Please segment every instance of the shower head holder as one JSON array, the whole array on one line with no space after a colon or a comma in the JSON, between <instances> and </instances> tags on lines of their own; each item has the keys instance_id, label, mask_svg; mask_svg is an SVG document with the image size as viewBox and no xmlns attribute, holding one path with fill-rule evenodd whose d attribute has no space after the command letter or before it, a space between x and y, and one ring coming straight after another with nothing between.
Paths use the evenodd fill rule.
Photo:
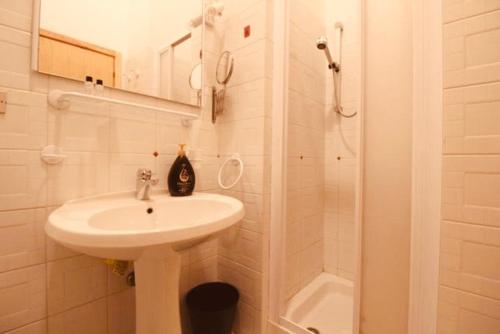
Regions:
<instances>
[{"instance_id":1,"label":"shower head holder","mask_svg":"<svg viewBox=\"0 0 500 334\"><path fill-rule=\"evenodd\" d=\"M338 63L334 62L332 62L332 63L328 65L329 70L330 69L334 69L333 70L338 73L339 71L340 73L340 65Z\"/></svg>"}]
</instances>

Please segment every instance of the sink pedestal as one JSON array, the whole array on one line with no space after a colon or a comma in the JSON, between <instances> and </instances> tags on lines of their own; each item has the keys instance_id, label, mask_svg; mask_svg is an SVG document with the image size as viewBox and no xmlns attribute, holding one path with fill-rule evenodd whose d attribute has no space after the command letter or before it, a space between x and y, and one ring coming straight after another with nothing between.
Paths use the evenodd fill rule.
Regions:
<instances>
[{"instance_id":1,"label":"sink pedestal","mask_svg":"<svg viewBox=\"0 0 500 334\"><path fill-rule=\"evenodd\" d=\"M140 201L136 199L133 192L106 194L69 201L51 213L44 229L50 238L75 251L106 259L116 259L131 260L135 261L136 299L136 334L181 334L179 283L181 267L181 257L179 252L196 244L234 225L244 217L244 208L242 202L232 197L215 194L195 193L191 196L173 197L165 192L153 194L150 201Z\"/></svg>"},{"instance_id":2,"label":"sink pedestal","mask_svg":"<svg viewBox=\"0 0 500 334\"><path fill-rule=\"evenodd\" d=\"M179 284L181 265L181 261L180 254L170 247L165 245L146 249L140 258L134 262L136 286L136 334L181 334L180 304L179 297Z\"/></svg>"}]
</instances>

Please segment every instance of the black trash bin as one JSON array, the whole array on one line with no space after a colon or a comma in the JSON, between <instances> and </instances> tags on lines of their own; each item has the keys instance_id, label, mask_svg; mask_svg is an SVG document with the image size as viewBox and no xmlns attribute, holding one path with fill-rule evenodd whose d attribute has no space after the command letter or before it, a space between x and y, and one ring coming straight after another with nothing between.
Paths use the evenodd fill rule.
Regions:
<instances>
[{"instance_id":1,"label":"black trash bin","mask_svg":"<svg viewBox=\"0 0 500 334\"><path fill-rule=\"evenodd\" d=\"M200 285L189 291L186 297L186 303L188 308L192 334L231 334L235 315L236 307L239 297L239 293L237 289L230 284L219 282L213 282Z\"/></svg>"}]
</instances>

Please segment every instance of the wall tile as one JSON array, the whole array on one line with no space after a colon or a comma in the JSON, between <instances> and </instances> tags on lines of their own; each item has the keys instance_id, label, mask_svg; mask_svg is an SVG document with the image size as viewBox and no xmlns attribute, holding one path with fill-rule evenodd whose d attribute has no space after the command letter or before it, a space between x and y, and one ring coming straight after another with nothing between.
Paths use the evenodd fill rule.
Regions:
<instances>
[{"instance_id":1,"label":"wall tile","mask_svg":"<svg viewBox=\"0 0 500 334\"><path fill-rule=\"evenodd\" d=\"M235 332L245 334L255 334L262 333L261 328L263 322L262 315L259 311L247 304L242 302L238 303L237 310L234 327Z\"/></svg>"},{"instance_id":2,"label":"wall tile","mask_svg":"<svg viewBox=\"0 0 500 334\"><path fill-rule=\"evenodd\" d=\"M483 14L493 11L500 8L500 3L496 0L479 0L475 1L457 0L447 0L443 2L443 20L445 23L454 21L466 18L472 16Z\"/></svg>"},{"instance_id":3,"label":"wall tile","mask_svg":"<svg viewBox=\"0 0 500 334\"><path fill-rule=\"evenodd\" d=\"M203 283L208 282L220 280L219 273L219 269L217 265L217 256L212 256L200 261L193 263L189 264L189 289L190 289Z\"/></svg>"},{"instance_id":4,"label":"wall tile","mask_svg":"<svg viewBox=\"0 0 500 334\"><path fill-rule=\"evenodd\" d=\"M229 122L264 116L266 111L266 104L268 100L266 98L266 79L257 79L259 80L250 81L242 84L229 87L226 92L227 96L224 105L225 108L223 113L220 118L220 122Z\"/></svg>"},{"instance_id":5,"label":"wall tile","mask_svg":"<svg viewBox=\"0 0 500 334\"><path fill-rule=\"evenodd\" d=\"M48 334L64 334L68 333L81 334L93 333L98 334L103 334L107 333L107 321L106 317L107 313L106 304L106 299L100 299L91 303L83 305L62 313L50 316L48 320Z\"/></svg>"},{"instance_id":6,"label":"wall tile","mask_svg":"<svg viewBox=\"0 0 500 334\"><path fill-rule=\"evenodd\" d=\"M178 119L177 122L159 122L156 124L157 138L157 145L156 152L171 155L176 155L179 148L179 144L189 144L187 129L181 126L180 125ZM190 144L185 149L191 149Z\"/></svg>"},{"instance_id":7,"label":"wall tile","mask_svg":"<svg viewBox=\"0 0 500 334\"><path fill-rule=\"evenodd\" d=\"M19 91L7 91L7 104L6 113L0 116L0 148L7 149L40 149L46 145L47 141L47 114L45 106L46 102L42 95L38 94L32 94Z\"/></svg>"},{"instance_id":8,"label":"wall tile","mask_svg":"<svg viewBox=\"0 0 500 334\"><path fill-rule=\"evenodd\" d=\"M108 329L107 333L112 334L135 334L135 289L129 289L122 292L107 297L107 315Z\"/></svg>"},{"instance_id":9,"label":"wall tile","mask_svg":"<svg viewBox=\"0 0 500 334\"><path fill-rule=\"evenodd\" d=\"M135 120L117 119L112 119L110 125L110 151L114 153L153 153L156 147L155 130L155 123L139 122Z\"/></svg>"},{"instance_id":10,"label":"wall tile","mask_svg":"<svg viewBox=\"0 0 500 334\"><path fill-rule=\"evenodd\" d=\"M84 152L64 152L67 156L62 164L51 166L48 167L48 201L49 205L60 205L66 201L72 199L109 192L108 178L109 174L108 168L109 164L108 155L104 153Z\"/></svg>"},{"instance_id":11,"label":"wall tile","mask_svg":"<svg viewBox=\"0 0 500 334\"><path fill-rule=\"evenodd\" d=\"M36 151L16 150L0 150L0 183L2 187L0 191L0 210L8 210L46 206L47 193L46 176L46 167L42 162L40 158L40 152Z\"/></svg>"},{"instance_id":12,"label":"wall tile","mask_svg":"<svg viewBox=\"0 0 500 334\"><path fill-rule=\"evenodd\" d=\"M256 309L261 309L262 305L261 303L262 299L263 283L261 274L223 257L219 257L218 263L219 279L225 282L227 282L237 287L240 293L240 301L249 305Z\"/></svg>"},{"instance_id":13,"label":"wall tile","mask_svg":"<svg viewBox=\"0 0 500 334\"><path fill-rule=\"evenodd\" d=\"M45 248L44 244L45 238L44 226L46 219L45 209L29 209L31 210L5 211L0 212L0 272L16 269L45 262Z\"/></svg>"},{"instance_id":14,"label":"wall tile","mask_svg":"<svg viewBox=\"0 0 500 334\"><path fill-rule=\"evenodd\" d=\"M42 320L22 327L11 331L6 332L6 334L47 334L47 322L46 320Z\"/></svg>"},{"instance_id":15,"label":"wall tile","mask_svg":"<svg viewBox=\"0 0 500 334\"><path fill-rule=\"evenodd\" d=\"M500 95L500 86L497 82L500 51L497 44L499 29L500 1L478 1L448 0L443 3L445 79L443 125L444 142L441 241L440 254L440 283L438 317L438 333L457 334L476 332L495 333L500 330L500 274L497 270L500 255L499 202L495 186L498 182L500 142L498 135L500 129L496 127L496 112Z\"/></svg>"},{"instance_id":16,"label":"wall tile","mask_svg":"<svg viewBox=\"0 0 500 334\"><path fill-rule=\"evenodd\" d=\"M93 258L84 255L55 261L47 263L47 299L49 315L53 315L77 306L79 306L105 296L107 287L107 269L102 259Z\"/></svg>"},{"instance_id":17,"label":"wall tile","mask_svg":"<svg viewBox=\"0 0 500 334\"><path fill-rule=\"evenodd\" d=\"M104 107L90 108L88 103L72 103L70 110L63 111L52 109L49 113L49 124L48 128L49 134L48 143L61 147L66 151L102 152L104 153L109 151L109 142L110 122L107 116L107 111ZM92 109L92 113L86 111Z\"/></svg>"},{"instance_id":18,"label":"wall tile","mask_svg":"<svg viewBox=\"0 0 500 334\"><path fill-rule=\"evenodd\" d=\"M264 123L262 118L255 118L238 122L222 123L217 126L218 136L218 143L219 153L222 154L229 155L235 153L239 153L242 155L261 155L264 149Z\"/></svg>"},{"instance_id":19,"label":"wall tile","mask_svg":"<svg viewBox=\"0 0 500 334\"><path fill-rule=\"evenodd\" d=\"M218 254L218 239L211 239L204 242L188 250L189 254L189 263L192 264L197 262L202 261L215 256Z\"/></svg>"},{"instance_id":20,"label":"wall tile","mask_svg":"<svg viewBox=\"0 0 500 334\"><path fill-rule=\"evenodd\" d=\"M109 171L109 188L111 192L120 191L135 190L137 170L140 168L149 168L155 172L155 158L152 153L148 154L119 153L119 154L110 154Z\"/></svg>"},{"instance_id":21,"label":"wall tile","mask_svg":"<svg viewBox=\"0 0 500 334\"><path fill-rule=\"evenodd\" d=\"M0 293L2 302L0 308L0 332L5 332L28 324L46 317L46 302L45 279L45 265L39 265L16 270L0 274Z\"/></svg>"},{"instance_id":22,"label":"wall tile","mask_svg":"<svg viewBox=\"0 0 500 334\"><path fill-rule=\"evenodd\" d=\"M471 223L495 226L499 226L496 218L498 214L498 210L492 205L495 197L492 198L488 196L481 197L481 195L488 195L489 186L484 189L477 186L484 183L477 184L476 182L483 182L485 177L488 181L490 177L494 179L500 165L500 158L496 156L444 156L443 163L443 169L445 174L449 172L455 173L456 177L460 174L463 181L459 186L453 187L445 183L443 185L443 212L442 214L444 219ZM461 192L463 196L455 197L454 201L449 197L455 195L449 190L453 190ZM444 182L449 182L446 177Z\"/></svg>"},{"instance_id":23,"label":"wall tile","mask_svg":"<svg viewBox=\"0 0 500 334\"><path fill-rule=\"evenodd\" d=\"M263 236L261 234L236 227L232 227L230 231L225 233L221 238L219 244L219 254L222 256L256 271L262 271L263 257Z\"/></svg>"},{"instance_id":24,"label":"wall tile","mask_svg":"<svg viewBox=\"0 0 500 334\"><path fill-rule=\"evenodd\" d=\"M30 60L30 49L28 48L13 44L0 41L0 52L3 54L8 54L12 56L8 57L3 57L0 61L0 70L12 72L20 74L28 74L30 67L29 68Z\"/></svg>"},{"instance_id":25,"label":"wall tile","mask_svg":"<svg viewBox=\"0 0 500 334\"><path fill-rule=\"evenodd\" d=\"M10 11L10 12L20 14L29 17L32 15L32 10L33 4L32 0L21 0L13 2L7 0L3 0L0 4L0 7L3 9Z\"/></svg>"},{"instance_id":26,"label":"wall tile","mask_svg":"<svg viewBox=\"0 0 500 334\"><path fill-rule=\"evenodd\" d=\"M302 287L306 286L309 283L318 275L322 272L323 268L323 258L322 258L324 246L322 241L320 241L307 248L297 255L299 255L299 260L301 283Z\"/></svg>"},{"instance_id":27,"label":"wall tile","mask_svg":"<svg viewBox=\"0 0 500 334\"><path fill-rule=\"evenodd\" d=\"M238 61L238 66L239 70L234 72L228 87L230 87L246 83L259 79L265 78L266 74L265 52L266 48L266 40L259 40L235 51L233 55Z\"/></svg>"},{"instance_id":28,"label":"wall tile","mask_svg":"<svg viewBox=\"0 0 500 334\"><path fill-rule=\"evenodd\" d=\"M445 46L451 46L445 42L448 41L463 38L464 48L455 53L450 50L445 50L444 55L444 60L445 66L449 69L445 72L444 79L445 88L458 87L468 85L498 81L500 76L500 69L497 62L499 56L499 52L496 40L496 36L500 27L499 20L500 12L493 11L486 14L469 18L444 25L443 29ZM464 61L457 63L462 65L461 67L449 66L450 63L457 62L460 58Z\"/></svg>"},{"instance_id":29,"label":"wall tile","mask_svg":"<svg viewBox=\"0 0 500 334\"><path fill-rule=\"evenodd\" d=\"M496 116L495 110L497 109L500 98L500 84L492 83L445 90L444 103L444 134L445 138L444 147L445 153L496 153L500 152L500 142L495 120Z\"/></svg>"},{"instance_id":30,"label":"wall tile","mask_svg":"<svg viewBox=\"0 0 500 334\"><path fill-rule=\"evenodd\" d=\"M266 36L266 30L265 19L266 1L256 1L253 5L248 7L238 6L239 14L234 16L228 16L228 19L224 23L224 43L231 46L233 50L241 49L257 41L263 40ZM247 25L251 26L251 33L249 37L245 38L242 33L242 28Z\"/></svg>"}]
</instances>

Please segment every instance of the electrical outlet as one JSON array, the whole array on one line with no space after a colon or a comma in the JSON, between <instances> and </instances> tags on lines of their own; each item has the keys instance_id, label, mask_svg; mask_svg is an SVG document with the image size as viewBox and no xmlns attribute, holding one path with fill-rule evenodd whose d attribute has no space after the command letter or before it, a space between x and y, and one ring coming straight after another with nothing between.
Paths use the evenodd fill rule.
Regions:
<instances>
[{"instance_id":1,"label":"electrical outlet","mask_svg":"<svg viewBox=\"0 0 500 334\"><path fill-rule=\"evenodd\" d=\"M0 114L2 114L6 113L7 98L7 94L4 92L0 92Z\"/></svg>"}]
</instances>

